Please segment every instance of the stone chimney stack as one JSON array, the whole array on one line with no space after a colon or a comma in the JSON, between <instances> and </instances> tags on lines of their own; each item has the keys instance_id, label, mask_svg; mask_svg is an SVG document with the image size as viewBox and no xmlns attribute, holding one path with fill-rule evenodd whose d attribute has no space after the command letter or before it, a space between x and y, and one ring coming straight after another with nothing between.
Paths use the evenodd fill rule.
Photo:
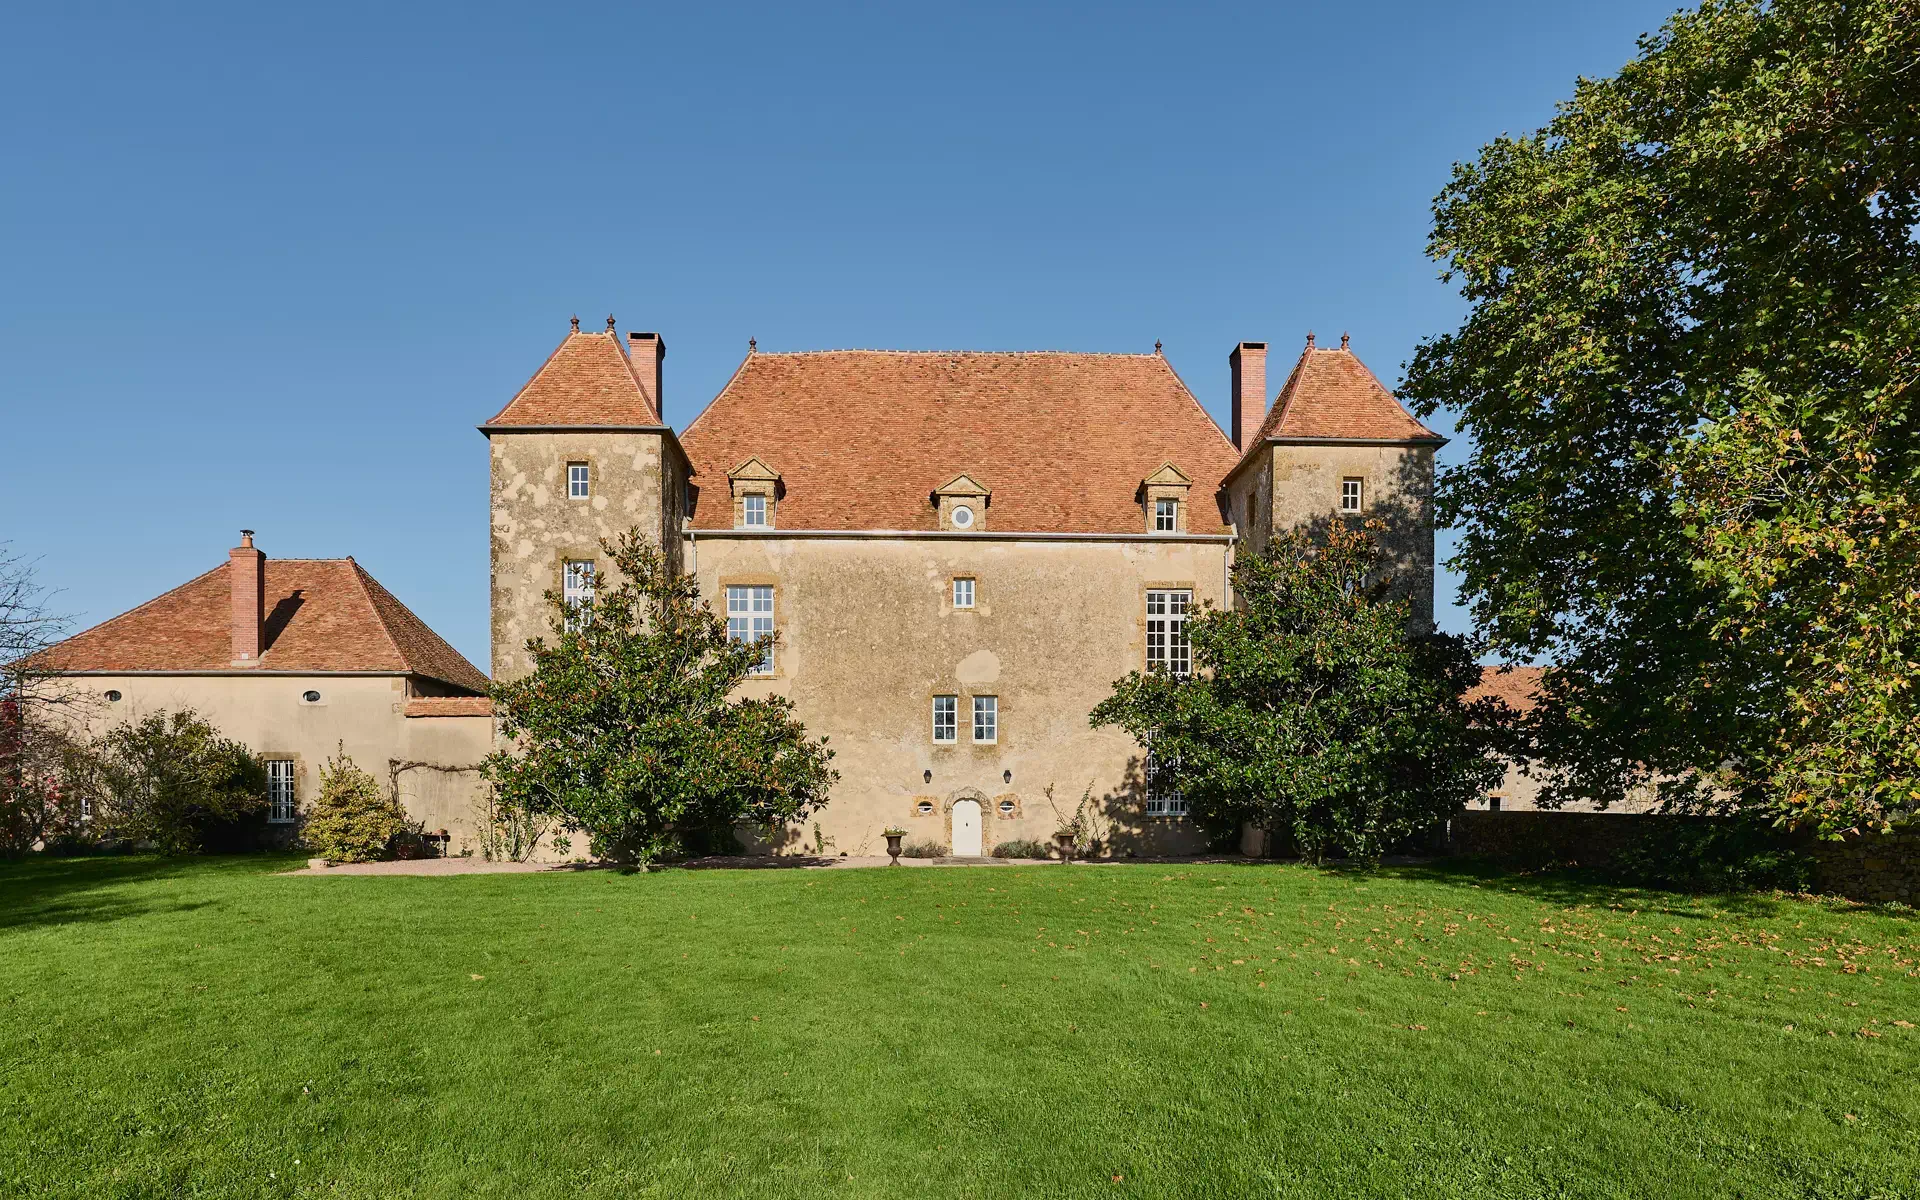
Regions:
<instances>
[{"instance_id":1,"label":"stone chimney stack","mask_svg":"<svg viewBox=\"0 0 1920 1200\"><path fill-rule=\"evenodd\" d=\"M1232 434L1235 445L1244 453L1259 430L1266 416L1266 366L1267 346L1266 342L1242 342L1230 353L1229 360L1232 375L1231 410Z\"/></svg>"},{"instance_id":2,"label":"stone chimney stack","mask_svg":"<svg viewBox=\"0 0 1920 1200\"><path fill-rule=\"evenodd\" d=\"M663 366L666 351L663 339L656 333L629 332L628 339L631 367L663 423L665 419L664 401L662 396Z\"/></svg>"},{"instance_id":3,"label":"stone chimney stack","mask_svg":"<svg viewBox=\"0 0 1920 1200\"><path fill-rule=\"evenodd\" d=\"M241 545L230 550L230 576L232 611L232 661L234 666L257 667L263 648L264 604L265 595L264 572L266 555L253 544L254 530L242 530Z\"/></svg>"}]
</instances>

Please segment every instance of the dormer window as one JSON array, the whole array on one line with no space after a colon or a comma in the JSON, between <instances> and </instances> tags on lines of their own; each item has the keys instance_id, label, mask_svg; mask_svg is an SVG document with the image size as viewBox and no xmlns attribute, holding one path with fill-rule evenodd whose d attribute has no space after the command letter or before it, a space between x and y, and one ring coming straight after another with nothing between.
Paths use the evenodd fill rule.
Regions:
<instances>
[{"instance_id":1,"label":"dormer window","mask_svg":"<svg viewBox=\"0 0 1920 1200\"><path fill-rule=\"evenodd\" d=\"M1142 480L1136 498L1144 506L1147 532L1155 534L1174 534L1186 531L1186 499L1191 486L1191 478L1169 461Z\"/></svg>"},{"instance_id":2,"label":"dormer window","mask_svg":"<svg viewBox=\"0 0 1920 1200\"><path fill-rule=\"evenodd\" d=\"M938 511L940 529L952 532L978 532L985 529L991 494L985 486L967 475L959 475L932 493L930 498Z\"/></svg>"},{"instance_id":3,"label":"dormer window","mask_svg":"<svg viewBox=\"0 0 1920 1200\"><path fill-rule=\"evenodd\" d=\"M778 498L782 493L781 476L754 456L727 474L734 505L734 523L737 528L762 530L774 528Z\"/></svg>"}]
</instances>

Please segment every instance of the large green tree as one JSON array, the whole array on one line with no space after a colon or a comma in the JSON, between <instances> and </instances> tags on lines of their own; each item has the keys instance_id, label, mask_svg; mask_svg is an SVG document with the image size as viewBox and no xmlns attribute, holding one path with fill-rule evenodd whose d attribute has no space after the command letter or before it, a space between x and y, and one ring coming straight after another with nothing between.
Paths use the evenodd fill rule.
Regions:
<instances>
[{"instance_id":1,"label":"large green tree","mask_svg":"<svg viewBox=\"0 0 1920 1200\"><path fill-rule=\"evenodd\" d=\"M1482 674L1461 638L1444 635L1409 636L1410 605L1388 595L1373 530L1341 525L1318 538L1303 530L1277 538L1265 553L1241 551L1234 566L1235 608L1203 611L1188 622L1194 672L1177 677L1158 670L1130 673L1091 713L1092 724L1123 727L1153 753L1155 777L1185 794L1193 821L1212 834L1231 835L1244 821L1275 832L1316 862L1332 853L1371 862L1405 836L1430 828L1484 790L1504 769L1489 752L1499 723L1491 701L1472 707L1461 700Z\"/></svg>"},{"instance_id":2,"label":"large green tree","mask_svg":"<svg viewBox=\"0 0 1920 1200\"><path fill-rule=\"evenodd\" d=\"M1404 387L1423 415L1449 406L1472 439L1471 457L1438 478L1439 516L1463 531L1455 560L1478 626L1496 651L1554 662L1530 722L1538 751L1553 764L1547 795L1615 801L1636 787L1658 786L1677 802L1733 801L1827 833L1884 825L1920 802L1920 715L1916 714L1920 451L1915 385L1920 317L1920 0L1719 0L1674 17L1616 77L1582 80L1545 129L1488 144L1439 196L1431 247L1470 305L1461 327L1421 346Z\"/></svg>"},{"instance_id":3,"label":"large green tree","mask_svg":"<svg viewBox=\"0 0 1920 1200\"><path fill-rule=\"evenodd\" d=\"M824 804L837 777L825 739L811 739L786 698L735 695L763 655L761 644L729 640L725 622L702 600L696 579L676 573L637 528L601 545L613 562L616 585L575 606L549 592L550 633L527 643L535 668L524 678L496 684L491 692L507 746L484 764L500 803L590 834L595 855L638 864L743 822L769 826L800 820Z\"/></svg>"}]
</instances>

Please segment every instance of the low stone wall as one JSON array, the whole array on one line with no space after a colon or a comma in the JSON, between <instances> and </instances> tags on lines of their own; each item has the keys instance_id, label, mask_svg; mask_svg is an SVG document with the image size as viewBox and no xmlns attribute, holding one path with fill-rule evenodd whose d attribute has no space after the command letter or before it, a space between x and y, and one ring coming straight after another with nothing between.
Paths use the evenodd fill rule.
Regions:
<instances>
[{"instance_id":1,"label":"low stone wall","mask_svg":"<svg viewBox=\"0 0 1920 1200\"><path fill-rule=\"evenodd\" d=\"M1470 810L1457 814L1448 822L1443 853L1532 868L1559 866L1606 867L1618 851L1652 829L1716 822L1720 818L1605 812L1501 811ZM1814 859L1814 890L1864 901L1920 904L1920 826L1909 825L1890 834L1858 836L1835 842L1782 835L1782 843Z\"/></svg>"},{"instance_id":2,"label":"low stone wall","mask_svg":"<svg viewBox=\"0 0 1920 1200\"><path fill-rule=\"evenodd\" d=\"M1920 906L1920 826L1909 825L1891 833L1850 838L1840 842L1812 841L1798 847L1814 858L1817 889L1859 900L1879 902L1895 901Z\"/></svg>"}]
</instances>

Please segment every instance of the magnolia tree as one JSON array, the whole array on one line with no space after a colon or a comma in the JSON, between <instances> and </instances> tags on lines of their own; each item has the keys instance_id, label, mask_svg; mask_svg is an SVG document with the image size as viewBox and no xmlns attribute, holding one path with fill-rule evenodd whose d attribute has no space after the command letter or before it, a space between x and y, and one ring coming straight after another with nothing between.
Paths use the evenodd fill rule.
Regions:
<instances>
[{"instance_id":1,"label":"magnolia tree","mask_svg":"<svg viewBox=\"0 0 1920 1200\"><path fill-rule=\"evenodd\" d=\"M824 804L837 777L825 739L810 738L786 697L751 698L734 694L762 658L764 645L729 640L725 622L701 598L696 580L673 571L653 544L637 528L601 545L613 562L615 585L573 605L551 591L549 636L528 641L534 667L527 677L494 685L492 695L506 745L484 763L498 802L588 833L594 855L638 865L740 823L775 825L803 819Z\"/></svg>"},{"instance_id":2,"label":"magnolia tree","mask_svg":"<svg viewBox=\"0 0 1920 1200\"><path fill-rule=\"evenodd\" d=\"M1920 217L1920 14L1912 0L1712 0L1672 18L1615 77L1580 80L1547 127L1486 145L1437 199L1431 248L1469 303L1461 326L1419 348L1402 389L1423 413L1452 409L1473 450L1437 480L1439 516L1462 531L1455 565L1479 629L1497 651L1555 661L1528 722L1538 755L1552 766L1544 797L1611 801L1653 784L1675 802L1730 803L1827 834L1882 827L1920 807Z\"/></svg>"},{"instance_id":3,"label":"magnolia tree","mask_svg":"<svg viewBox=\"0 0 1920 1200\"><path fill-rule=\"evenodd\" d=\"M1193 821L1213 835L1231 835L1244 821L1284 836L1315 862L1333 854L1375 862L1394 842L1435 825L1485 789L1504 769L1491 753L1498 715L1491 702L1470 707L1461 696L1479 680L1479 670L1462 639L1441 635L1409 637L1410 605L1387 596L1387 581L1379 579L1375 530L1335 525L1320 539L1302 531L1276 538L1266 553L1240 552L1234 569L1235 610L1206 609L1188 623L1194 673L1180 678L1156 670L1129 674L1091 713L1092 724L1124 727L1153 755L1153 776L1184 792Z\"/></svg>"}]
</instances>

